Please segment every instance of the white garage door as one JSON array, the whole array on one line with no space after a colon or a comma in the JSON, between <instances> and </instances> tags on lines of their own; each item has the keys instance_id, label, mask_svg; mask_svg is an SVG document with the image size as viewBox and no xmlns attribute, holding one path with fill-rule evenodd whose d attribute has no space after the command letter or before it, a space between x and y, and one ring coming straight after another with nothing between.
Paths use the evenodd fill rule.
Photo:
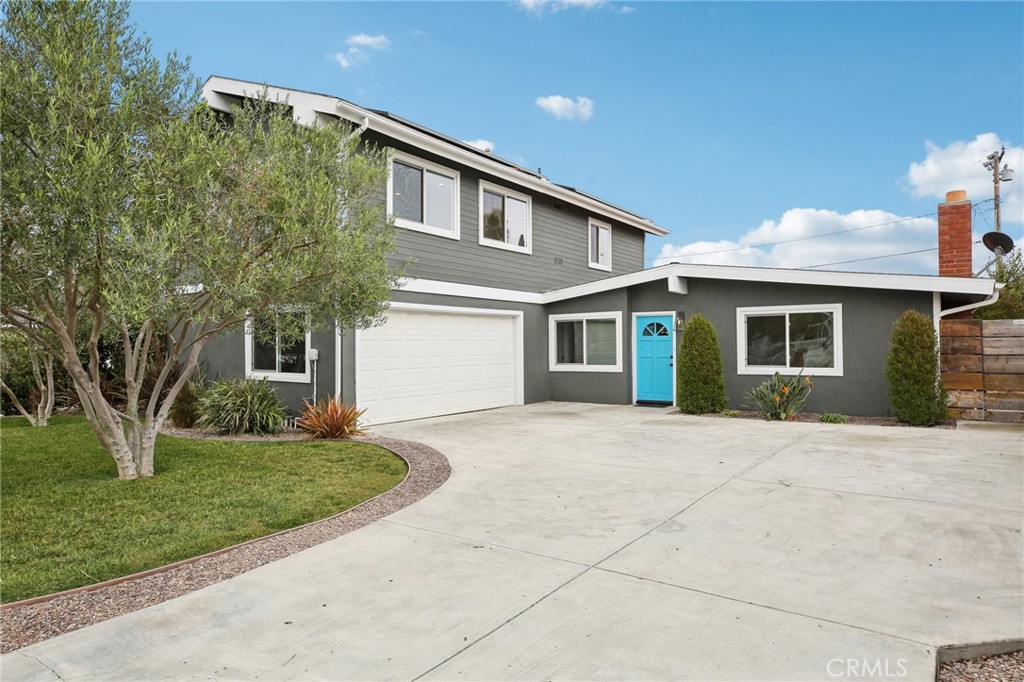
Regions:
<instances>
[{"instance_id":1,"label":"white garage door","mask_svg":"<svg viewBox=\"0 0 1024 682\"><path fill-rule=\"evenodd\" d=\"M356 355L356 382L357 404L366 409L365 420L372 424L435 416L516 404L516 318L511 316L471 314L448 311L406 310L392 307L384 325L358 332Z\"/></svg>"}]
</instances>

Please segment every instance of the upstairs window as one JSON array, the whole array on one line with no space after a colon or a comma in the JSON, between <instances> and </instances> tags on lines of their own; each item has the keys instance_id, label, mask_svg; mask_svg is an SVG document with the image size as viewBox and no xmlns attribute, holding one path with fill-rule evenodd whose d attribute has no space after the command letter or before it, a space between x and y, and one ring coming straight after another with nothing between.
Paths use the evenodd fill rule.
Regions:
<instances>
[{"instance_id":1,"label":"upstairs window","mask_svg":"<svg viewBox=\"0 0 1024 682\"><path fill-rule=\"evenodd\" d=\"M532 202L529 196L513 192L485 182L480 182L480 229L479 244L488 246L526 253L532 253Z\"/></svg>"},{"instance_id":2,"label":"upstairs window","mask_svg":"<svg viewBox=\"0 0 1024 682\"><path fill-rule=\"evenodd\" d=\"M772 374L777 371L783 374L795 375L801 372L808 376L842 376L842 306L838 304L822 305L737 308L738 370L740 374Z\"/></svg>"},{"instance_id":3,"label":"upstairs window","mask_svg":"<svg viewBox=\"0 0 1024 682\"><path fill-rule=\"evenodd\" d=\"M394 216L399 227L459 240L459 172L398 152L394 152L388 184L387 211Z\"/></svg>"},{"instance_id":4,"label":"upstairs window","mask_svg":"<svg viewBox=\"0 0 1024 682\"><path fill-rule=\"evenodd\" d=\"M589 236L588 241L589 253L588 264L590 268L611 271L611 225L591 218L588 225Z\"/></svg>"}]
</instances>

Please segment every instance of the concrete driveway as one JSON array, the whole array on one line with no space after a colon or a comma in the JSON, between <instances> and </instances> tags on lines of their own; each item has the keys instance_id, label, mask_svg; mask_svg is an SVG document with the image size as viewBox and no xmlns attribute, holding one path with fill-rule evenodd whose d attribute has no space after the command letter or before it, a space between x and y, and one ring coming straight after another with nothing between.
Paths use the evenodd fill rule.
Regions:
<instances>
[{"instance_id":1,"label":"concrete driveway","mask_svg":"<svg viewBox=\"0 0 1024 682\"><path fill-rule=\"evenodd\" d=\"M727 680L931 679L936 645L1024 637L1023 501L1024 430L935 430L787 423L684 417L649 408L546 403L379 427L377 433L429 443L450 457L454 474L442 488L421 502L369 527L192 594L20 650L4 657L4 679L302 679L510 679Z\"/></svg>"}]
</instances>

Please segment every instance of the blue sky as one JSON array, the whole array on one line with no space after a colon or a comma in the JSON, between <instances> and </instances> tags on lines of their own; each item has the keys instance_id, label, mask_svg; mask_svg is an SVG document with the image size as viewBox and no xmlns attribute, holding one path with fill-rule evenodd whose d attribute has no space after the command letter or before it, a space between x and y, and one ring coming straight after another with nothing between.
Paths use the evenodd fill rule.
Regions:
<instances>
[{"instance_id":1,"label":"blue sky","mask_svg":"<svg viewBox=\"0 0 1024 682\"><path fill-rule=\"evenodd\" d=\"M978 238L994 224L991 175L981 166L987 154L1005 144L1015 180L1003 184L1003 231L1024 242L1024 2L802 3L744 3L553 1L520 2L318 2L135 3L132 16L160 53L174 50L191 57L196 76L215 74L328 93L368 107L385 109L459 139L488 141L495 153L646 216L673 232L667 239L648 239L648 266L670 260L803 268L856 259L832 269L935 273L936 252L872 260L860 259L935 247L935 207L947 190L966 189L976 205L975 231ZM844 234L811 239L805 237L844 230ZM975 261L986 260L980 245ZM798 239L773 246L749 246Z\"/></svg>"}]
</instances>

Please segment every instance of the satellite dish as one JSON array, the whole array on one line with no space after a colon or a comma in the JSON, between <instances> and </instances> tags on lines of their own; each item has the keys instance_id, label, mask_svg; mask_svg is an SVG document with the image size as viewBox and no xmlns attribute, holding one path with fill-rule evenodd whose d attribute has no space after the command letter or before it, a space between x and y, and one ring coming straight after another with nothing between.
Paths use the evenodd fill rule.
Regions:
<instances>
[{"instance_id":1,"label":"satellite dish","mask_svg":"<svg viewBox=\"0 0 1024 682\"><path fill-rule=\"evenodd\" d=\"M1004 255L1010 252L1014 247L1014 243L1011 237L1004 233L995 231L986 233L983 237L982 241L985 247L992 252L998 255Z\"/></svg>"},{"instance_id":2,"label":"satellite dish","mask_svg":"<svg viewBox=\"0 0 1024 682\"><path fill-rule=\"evenodd\" d=\"M982 272L986 272L992 264L1011 251L1014 247L1014 243L1011 237L1001 232L993 231L985 234L982 239L984 246L994 253L995 257L990 260L985 266L973 276L978 277Z\"/></svg>"}]
</instances>

